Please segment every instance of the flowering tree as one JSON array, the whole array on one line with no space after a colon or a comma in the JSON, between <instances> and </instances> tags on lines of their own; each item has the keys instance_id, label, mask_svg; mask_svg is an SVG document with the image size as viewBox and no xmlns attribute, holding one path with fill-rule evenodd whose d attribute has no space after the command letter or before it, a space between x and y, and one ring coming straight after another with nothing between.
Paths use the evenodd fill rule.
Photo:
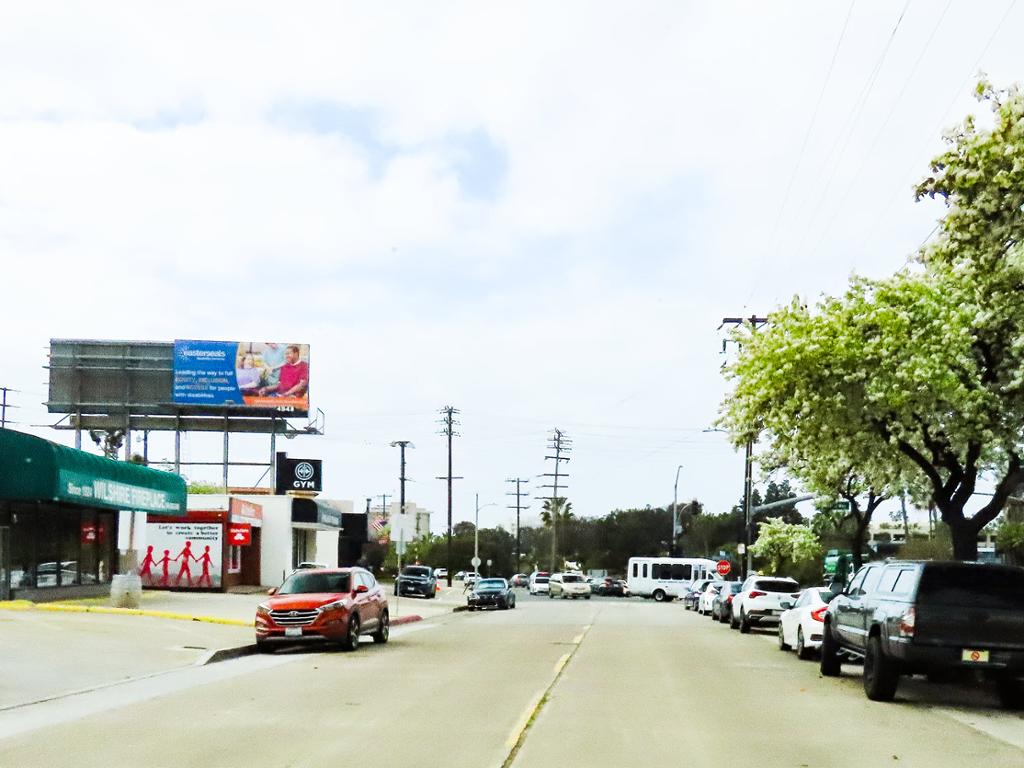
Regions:
<instances>
[{"instance_id":1,"label":"flowering tree","mask_svg":"<svg viewBox=\"0 0 1024 768\"><path fill-rule=\"evenodd\" d=\"M754 556L767 561L769 572L773 574L779 573L784 562L796 564L816 558L821 554L822 548L816 535L808 525L791 524L777 518L760 523L758 541L750 548Z\"/></svg>"},{"instance_id":2,"label":"flowering tree","mask_svg":"<svg viewBox=\"0 0 1024 768\"><path fill-rule=\"evenodd\" d=\"M981 83L978 94L994 108L994 127L980 131L970 117L949 139L951 149L933 162L933 175L921 184L917 194L943 198L949 207L936 241L922 252L920 262L884 280L853 279L845 296L824 299L812 309L795 302L771 316L770 326L759 332L743 331L741 354L728 373L736 388L723 407L723 421L738 443L764 433L791 472L821 493L851 472L869 501L907 487L917 498L933 500L951 531L955 558L976 559L978 532L999 514L1013 490L1024 481L1024 180L1024 98L1016 89L998 92ZM964 510L983 478L995 486L991 499L970 516Z\"/></svg>"}]
</instances>

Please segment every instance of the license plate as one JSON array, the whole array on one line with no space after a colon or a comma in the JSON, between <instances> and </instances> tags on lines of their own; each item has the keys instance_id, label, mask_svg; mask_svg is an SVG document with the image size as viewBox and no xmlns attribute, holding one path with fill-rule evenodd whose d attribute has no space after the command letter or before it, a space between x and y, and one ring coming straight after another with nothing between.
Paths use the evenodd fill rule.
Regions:
<instances>
[{"instance_id":1,"label":"license plate","mask_svg":"<svg viewBox=\"0 0 1024 768\"><path fill-rule=\"evenodd\" d=\"M962 652L962 661L973 663L989 663L989 651L985 650L971 649L964 649Z\"/></svg>"},{"instance_id":2,"label":"license plate","mask_svg":"<svg viewBox=\"0 0 1024 768\"><path fill-rule=\"evenodd\" d=\"M286 627L285 630L285 637L302 637L302 627Z\"/></svg>"}]
</instances>

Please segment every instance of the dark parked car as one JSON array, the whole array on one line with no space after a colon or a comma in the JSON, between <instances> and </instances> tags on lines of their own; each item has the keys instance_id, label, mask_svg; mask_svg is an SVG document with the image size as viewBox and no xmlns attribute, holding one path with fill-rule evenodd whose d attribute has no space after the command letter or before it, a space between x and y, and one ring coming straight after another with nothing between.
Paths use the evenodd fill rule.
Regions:
<instances>
[{"instance_id":1,"label":"dark parked car","mask_svg":"<svg viewBox=\"0 0 1024 768\"><path fill-rule=\"evenodd\" d=\"M1024 706L1024 568L979 563L906 561L870 564L861 568L842 592L830 604L825 614L820 670L826 676L839 676L843 656L864 657L864 690L871 700L888 701L894 697L901 674L923 674L936 679L961 670L978 670L995 682L1003 707L1020 708Z\"/></svg>"},{"instance_id":2,"label":"dark parked car","mask_svg":"<svg viewBox=\"0 0 1024 768\"><path fill-rule=\"evenodd\" d=\"M503 578L486 578L477 580L467 598L467 604L470 611L487 607L493 607L503 610L515 608L515 594L508 581Z\"/></svg>"},{"instance_id":3,"label":"dark parked car","mask_svg":"<svg viewBox=\"0 0 1024 768\"><path fill-rule=\"evenodd\" d=\"M742 590L742 581L726 582L715 597L712 603L711 615L713 619L723 623L731 621L731 608L733 597Z\"/></svg>"},{"instance_id":4,"label":"dark parked car","mask_svg":"<svg viewBox=\"0 0 1024 768\"><path fill-rule=\"evenodd\" d=\"M403 568L402 572L396 580L394 590L394 595L418 595L428 598L434 598L436 594L437 578L432 568L420 565L411 565Z\"/></svg>"},{"instance_id":5,"label":"dark parked car","mask_svg":"<svg viewBox=\"0 0 1024 768\"><path fill-rule=\"evenodd\" d=\"M603 582L597 586L596 594L604 596L608 596L625 597L629 595L629 591L625 581L611 578L605 578Z\"/></svg>"}]
</instances>

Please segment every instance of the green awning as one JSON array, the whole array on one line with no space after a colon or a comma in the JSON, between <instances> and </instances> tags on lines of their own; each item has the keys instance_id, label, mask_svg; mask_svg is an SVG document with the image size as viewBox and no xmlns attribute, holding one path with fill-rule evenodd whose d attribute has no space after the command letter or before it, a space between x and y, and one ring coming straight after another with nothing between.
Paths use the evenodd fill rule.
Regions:
<instances>
[{"instance_id":1,"label":"green awning","mask_svg":"<svg viewBox=\"0 0 1024 768\"><path fill-rule=\"evenodd\" d=\"M186 484L179 475L130 463L115 461L57 444L32 435L0 428L0 501L52 501L121 510L143 511L156 514L181 515L186 513Z\"/></svg>"}]
</instances>

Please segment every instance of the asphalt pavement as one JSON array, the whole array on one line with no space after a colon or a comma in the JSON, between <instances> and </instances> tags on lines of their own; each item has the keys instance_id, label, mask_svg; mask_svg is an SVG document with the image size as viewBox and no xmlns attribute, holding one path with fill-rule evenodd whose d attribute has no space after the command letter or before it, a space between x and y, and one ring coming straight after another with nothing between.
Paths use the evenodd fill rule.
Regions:
<instances>
[{"instance_id":1,"label":"asphalt pavement","mask_svg":"<svg viewBox=\"0 0 1024 768\"><path fill-rule=\"evenodd\" d=\"M425 621L398 628L386 647L366 642L354 653L305 649L179 669L0 712L0 766L277 766L360 763L378 766L617 767L651 764L793 766L1015 766L1024 765L1024 716L998 710L990 693L908 680L894 704L873 703L864 698L857 666L846 667L840 679L821 679L816 665L777 650L772 633L742 635L675 605L609 598L576 602L530 597L520 590L516 610L452 613L459 596L451 595L449 609ZM105 622L114 617L86 615L79 618Z\"/></svg>"}]
</instances>

